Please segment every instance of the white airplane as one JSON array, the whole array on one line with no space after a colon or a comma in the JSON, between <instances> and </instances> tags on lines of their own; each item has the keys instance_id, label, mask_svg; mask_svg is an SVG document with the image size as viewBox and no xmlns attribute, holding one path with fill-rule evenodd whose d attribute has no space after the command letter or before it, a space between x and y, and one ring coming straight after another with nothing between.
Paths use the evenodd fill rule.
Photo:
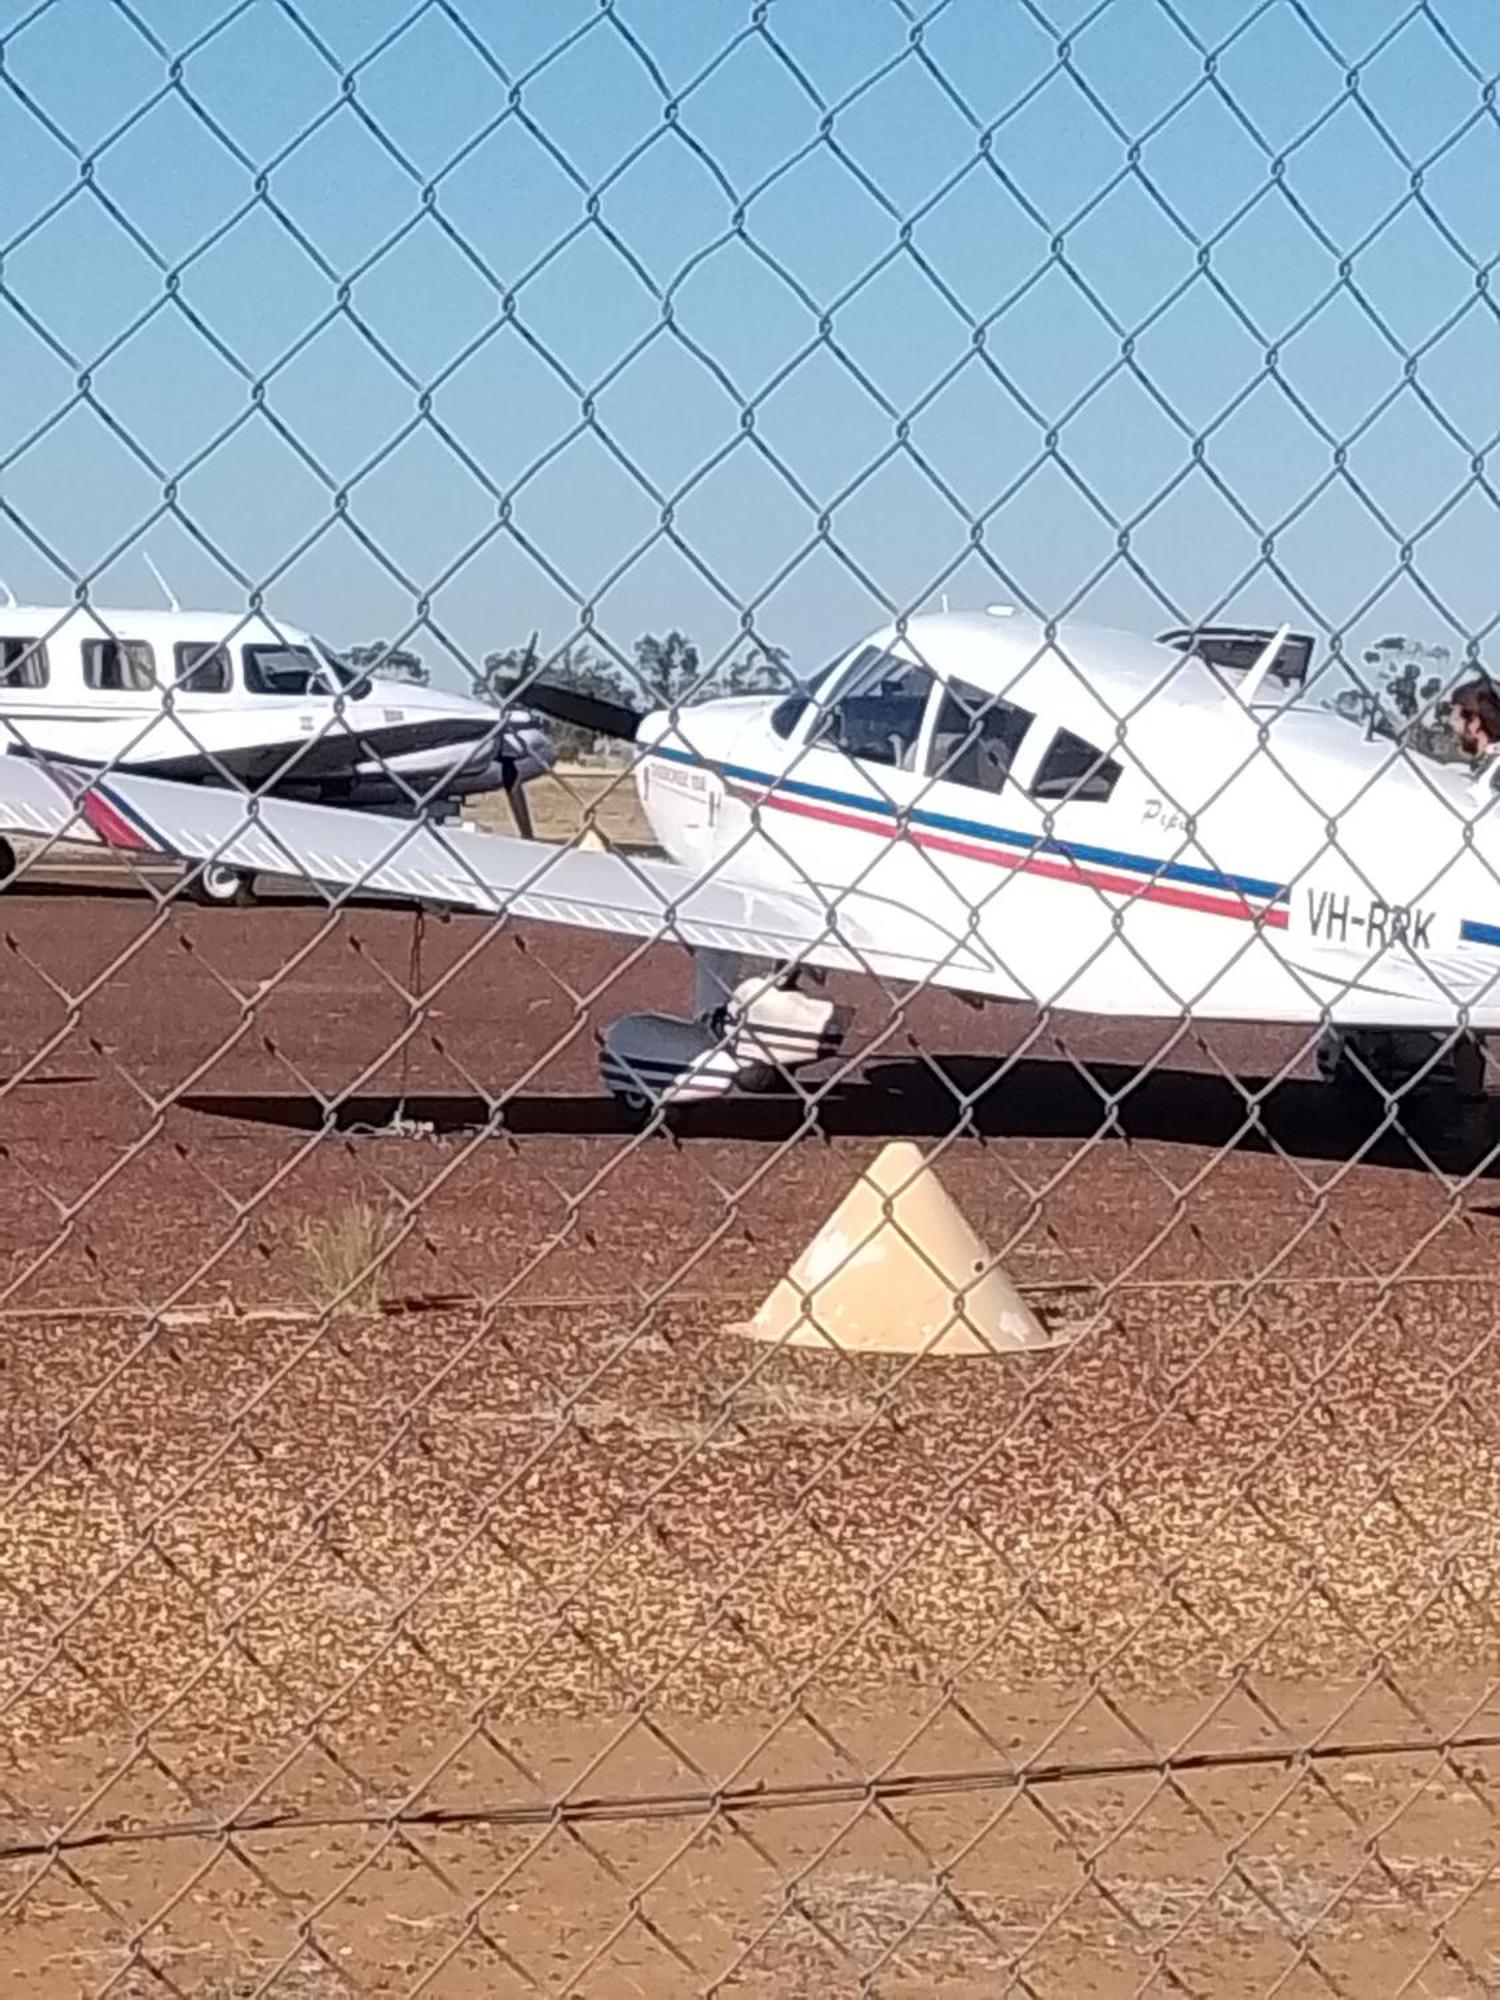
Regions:
<instances>
[{"instance_id":1,"label":"white airplane","mask_svg":"<svg viewBox=\"0 0 1500 2000\"><path fill-rule=\"evenodd\" d=\"M1483 1036L1500 1025L1500 820L1487 787L1453 766L1418 761L1266 683L1287 636L1275 633L1247 672L1231 671L1181 647L1091 626L1047 632L1028 618L979 614L927 615L871 634L800 692L608 718L636 743L635 785L666 860L648 860L176 784L134 774L99 776L12 757L0 759L0 822L41 831L78 811L101 838L127 849L307 877L334 895L355 888L490 914L680 943L698 970L692 1017L628 1015L605 1032L601 1061L607 1088L638 1110L718 1095L837 1053L850 1019L820 991L830 971L863 975L899 992L931 985L974 998L1110 1016L1306 1025L1328 1079L1402 1086L1450 1052L1446 1078L1467 1095L1483 1088Z\"/></svg>"},{"instance_id":2,"label":"white airplane","mask_svg":"<svg viewBox=\"0 0 1500 2000\"><path fill-rule=\"evenodd\" d=\"M310 635L262 617L209 612L26 606L11 602L0 611L0 745L83 766L205 784L247 786L285 798L446 818L471 794L501 789L521 801L524 784L550 767L553 752L541 719L516 709L503 718L484 702L426 687L375 680L344 665ZM220 861L195 872L189 893L213 904L252 901L253 877ZM0 881L13 871L16 857L0 841ZM71 838L92 838L83 826Z\"/></svg>"}]
</instances>

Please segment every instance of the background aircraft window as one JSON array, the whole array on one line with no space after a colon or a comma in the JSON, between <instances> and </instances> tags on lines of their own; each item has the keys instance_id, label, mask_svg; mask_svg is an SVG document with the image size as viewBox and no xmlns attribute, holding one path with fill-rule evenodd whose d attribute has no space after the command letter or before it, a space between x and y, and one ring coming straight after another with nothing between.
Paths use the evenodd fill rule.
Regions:
<instances>
[{"instance_id":1,"label":"background aircraft window","mask_svg":"<svg viewBox=\"0 0 1500 2000\"><path fill-rule=\"evenodd\" d=\"M1029 711L969 685L955 681L946 687L934 734L929 771L933 777L996 793L1003 788L1014 758L1034 718Z\"/></svg>"},{"instance_id":2,"label":"background aircraft window","mask_svg":"<svg viewBox=\"0 0 1500 2000\"><path fill-rule=\"evenodd\" d=\"M358 683L360 676L352 670L343 668L307 647L269 644L244 646L245 687L249 692L267 695L300 697L309 695L331 697L340 686L348 690Z\"/></svg>"},{"instance_id":3,"label":"background aircraft window","mask_svg":"<svg viewBox=\"0 0 1500 2000\"><path fill-rule=\"evenodd\" d=\"M148 691L156 687L153 649L147 642L106 639L86 639L82 644L84 679L86 688L99 691Z\"/></svg>"},{"instance_id":4,"label":"background aircraft window","mask_svg":"<svg viewBox=\"0 0 1500 2000\"><path fill-rule=\"evenodd\" d=\"M828 745L862 761L911 770L933 678L929 670L890 653L876 652L868 664L858 666L844 690L833 698L826 714L814 726L808 742Z\"/></svg>"},{"instance_id":5,"label":"background aircraft window","mask_svg":"<svg viewBox=\"0 0 1500 2000\"><path fill-rule=\"evenodd\" d=\"M1030 788L1033 797L1045 800L1103 802L1109 798L1120 776L1120 765L1092 745L1066 730L1059 729Z\"/></svg>"},{"instance_id":6,"label":"background aircraft window","mask_svg":"<svg viewBox=\"0 0 1500 2000\"><path fill-rule=\"evenodd\" d=\"M229 655L226 647L202 642L179 643L175 649L176 683L178 691L196 693L224 693L230 691L231 675Z\"/></svg>"},{"instance_id":7,"label":"background aircraft window","mask_svg":"<svg viewBox=\"0 0 1500 2000\"><path fill-rule=\"evenodd\" d=\"M42 689L49 683L49 665L45 645L40 639L0 637L0 688L21 689Z\"/></svg>"}]
</instances>

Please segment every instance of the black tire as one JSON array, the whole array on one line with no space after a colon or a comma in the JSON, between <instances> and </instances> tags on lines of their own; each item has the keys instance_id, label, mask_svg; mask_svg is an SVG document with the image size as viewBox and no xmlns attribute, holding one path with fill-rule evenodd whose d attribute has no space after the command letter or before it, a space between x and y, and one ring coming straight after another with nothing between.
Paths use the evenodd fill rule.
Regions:
<instances>
[{"instance_id":1,"label":"black tire","mask_svg":"<svg viewBox=\"0 0 1500 2000\"><path fill-rule=\"evenodd\" d=\"M1482 1039L1470 1032L1452 1037L1432 1031L1353 1030L1324 1033L1317 1046L1316 1061L1321 1080L1342 1091L1363 1094L1451 1092L1470 1100L1483 1094L1485 1055Z\"/></svg>"},{"instance_id":2,"label":"black tire","mask_svg":"<svg viewBox=\"0 0 1500 2000\"><path fill-rule=\"evenodd\" d=\"M256 901L254 877L244 872L221 863L207 862L194 872L190 881L188 893L191 900L205 907L248 907Z\"/></svg>"},{"instance_id":3,"label":"black tire","mask_svg":"<svg viewBox=\"0 0 1500 2000\"><path fill-rule=\"evenodd\" d=\"M18 861L14 846L6 839L0 836L0 893L4 892L10 885L17 871Z\"/></svg>"}]
</instances>

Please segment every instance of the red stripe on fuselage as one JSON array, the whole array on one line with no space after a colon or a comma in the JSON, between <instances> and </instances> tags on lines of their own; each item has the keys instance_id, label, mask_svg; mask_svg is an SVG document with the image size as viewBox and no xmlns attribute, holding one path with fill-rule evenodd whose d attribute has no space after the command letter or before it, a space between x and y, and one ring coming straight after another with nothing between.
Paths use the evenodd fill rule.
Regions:
<instances>
[{"instance_id":1,"label":"red stripe on fuselage","mask_svg":"<svg viewBox=\"0 0 1500 2000\"><path fill-rule=\"evenodd\" d=\"M110 801L95 790L85 788L78 796L78 804L86 823L110 846L140 851L149 851L151 845L139 831Z\"/></svg>"},{"instance_id":2,"label":"red stripe on fuselage","mask_svg":"<svg viewBox=\"0 0 1500 2000\"><path fill-rule=\"evenodd\" d=\"M1052 857L1031 849L1012 851L908 826L905 833L916 845L997 866L1011 869L1202 913L1252 921L1259 915L1269 928L1286 929L1287 910L1272 906L1260 910L1232 891L1222 895L1160 881L1151 881L1081 863L1069 857ZM784 794L732 790L745 801L890 840L903 830L884 821L873 824L853 814Z\"/></svg>"}]
</instances>

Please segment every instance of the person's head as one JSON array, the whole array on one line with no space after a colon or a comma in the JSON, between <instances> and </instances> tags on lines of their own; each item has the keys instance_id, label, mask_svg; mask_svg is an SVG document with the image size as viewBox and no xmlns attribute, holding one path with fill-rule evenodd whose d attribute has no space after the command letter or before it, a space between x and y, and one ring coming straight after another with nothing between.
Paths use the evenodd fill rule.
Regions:
<instances>
[{"instance_id":1,"label":"person's head","mask_svg":"<svg viewBox=\"0 0 1500 2000\"><path fill-rule=\"evenodd\" d=\"M1487 678L1481 675L1456 688L1450 698L1450 724L1461 748L1466 755L1476 757L1500 745L1500 696Z\"/></svg>"}]
</instances>

